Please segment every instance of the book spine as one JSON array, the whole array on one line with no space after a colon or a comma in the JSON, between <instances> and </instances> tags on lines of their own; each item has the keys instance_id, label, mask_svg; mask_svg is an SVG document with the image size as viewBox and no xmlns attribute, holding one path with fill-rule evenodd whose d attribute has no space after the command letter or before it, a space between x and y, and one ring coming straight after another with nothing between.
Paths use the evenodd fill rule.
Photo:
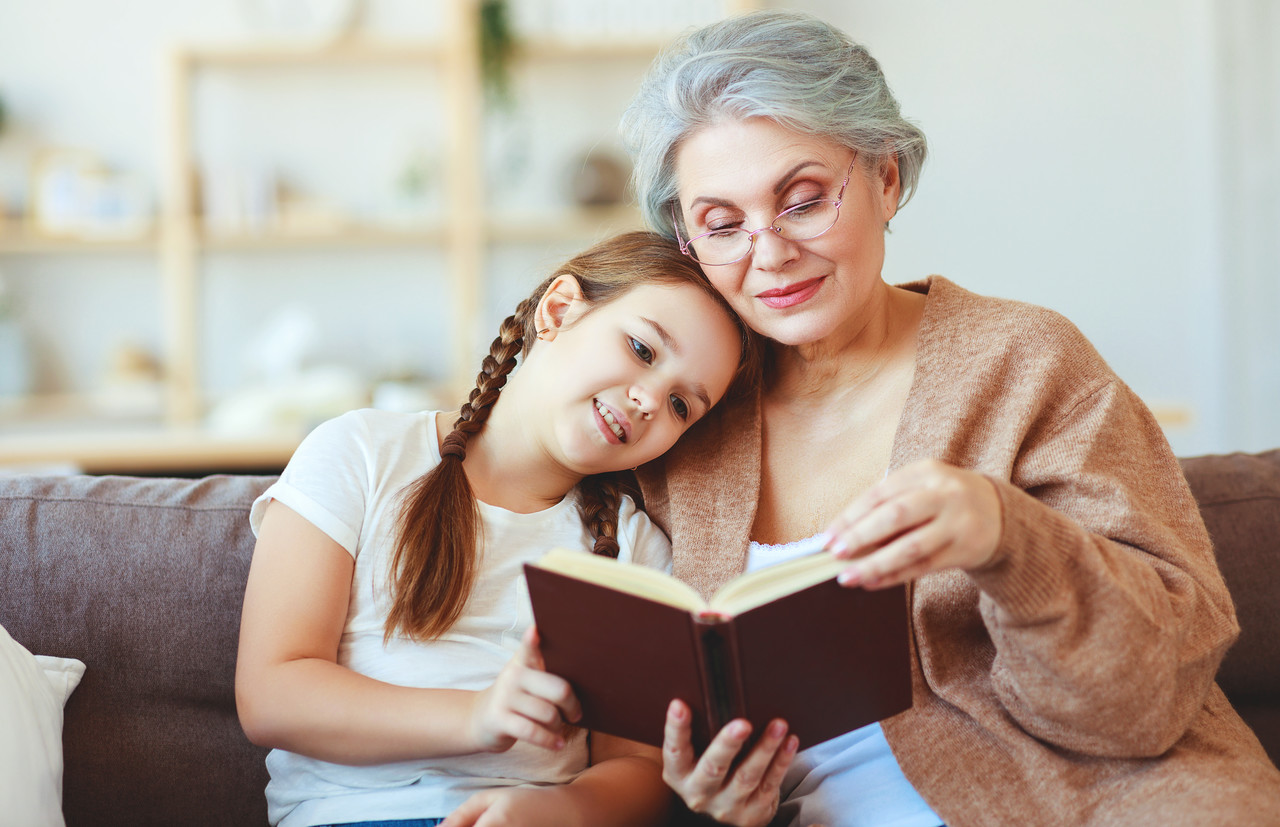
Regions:
<instances>
[{"instance_id":1,"label":"book spine","mask_svg":"<svg viewBox=\"0 0 1280 827\"><path fill-rule=\"evenodd\" d=\"M704 748L720 729L730 721L743 715L745 710L743 693L738 667L737 638L732 622L699 617L697 637L703 671L704 706L708 731L698 749Z\"/></svg>"}]
</instances>

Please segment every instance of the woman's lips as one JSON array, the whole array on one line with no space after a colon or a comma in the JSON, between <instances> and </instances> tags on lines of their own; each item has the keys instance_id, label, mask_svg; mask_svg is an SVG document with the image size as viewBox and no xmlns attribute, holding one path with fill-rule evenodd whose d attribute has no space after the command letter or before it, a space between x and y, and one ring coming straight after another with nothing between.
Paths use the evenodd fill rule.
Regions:
<instances>
[{"instance_id":1,"label":"woman's lips","mask_svg":"<svg viewBox=\"0 0 1280 827\"><path fill-rule=\"evenodd\" d=\"M825 277L819 277L784 287L767 290L757 294L757 298L768 307L775 309L783 309L798 305L808 300L818 291Z\"/></svg>"}]
</instances>

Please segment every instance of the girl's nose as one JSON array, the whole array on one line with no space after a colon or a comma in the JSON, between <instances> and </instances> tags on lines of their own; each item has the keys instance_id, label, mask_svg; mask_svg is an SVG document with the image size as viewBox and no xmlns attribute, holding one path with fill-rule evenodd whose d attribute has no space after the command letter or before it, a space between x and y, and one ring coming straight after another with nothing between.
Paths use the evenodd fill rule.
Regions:
<instances>
[{"instance_id":1,"label":"girl's nose","mask_svg":"<svg viewBox=\"0 0 1280 827\"><path fill-rule=\"evenodd\" d=\"M656 409L657 401L655 395L642 385L638 384L632 386L629 392L629 397L638 410L645 419L651 418Z\"/></svg>"}]
</instances>

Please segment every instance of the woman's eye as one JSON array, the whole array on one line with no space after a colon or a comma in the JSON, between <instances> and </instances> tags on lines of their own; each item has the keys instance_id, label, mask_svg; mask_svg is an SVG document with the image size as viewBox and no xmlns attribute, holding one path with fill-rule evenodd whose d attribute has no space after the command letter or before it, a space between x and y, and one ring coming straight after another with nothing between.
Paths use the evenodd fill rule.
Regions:
<instances>
[{"instance_id":1,"label":"woman's eye","mask_svg":"<svg viewBox=\"0 0 1280 827\"><path fill-rule=\"evenodd\" d=\"M799 216L803 215L808 212L813 210L822 204L822 199L814 199L798 203L787 210L788 214Z\"/></svg>"},{"instance_id":2,"label":"woman's eye","mask_svg":"<svg viewBox=\"0 0 1280 827\"><path fill-rule=\"evenodd\" d=\"M678 417L683 420L688 420L690 413L689 408L686 402L681 397L674 395L669 396L673 409Z\"/></svg>"},{"instance_id":3,"label":"woman's eye","mask_svg":"<svg viewBox=\"0 0 1280 827\"><path fill-rule=\"evenodd\" d=\"M638 358L647 364L652 362L654 357L652 350L642 342L632 337L628 337L628 342L632 350Z\"/></svg>"}]
</instances>

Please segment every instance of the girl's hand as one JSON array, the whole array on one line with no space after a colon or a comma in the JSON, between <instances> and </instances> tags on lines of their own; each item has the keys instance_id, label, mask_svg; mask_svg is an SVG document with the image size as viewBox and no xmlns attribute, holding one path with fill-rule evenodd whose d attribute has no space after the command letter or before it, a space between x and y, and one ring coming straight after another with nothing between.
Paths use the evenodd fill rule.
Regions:
<instances>
[{"instance_id":1,"label":"girl's hand","mask_svg":"<svg viewBox=\"0 0 1280 827\"><path fill-rule=\"evenodd\" d=\"M669 706L664 734L663 757L663 779L683 800L692 811L708 815L723 823L743 827L761 827L769 823L777 812L781 782L796 753L799 741L794 735L788 736L785 721L772 721L747 757L731 771L731 764L746 742L751 730L750 724L743 720L736 720L725 726L716 736L701 757L696 760L691 744L691 716L688 706L676 699Z\"/></svg>"},{"instance_id":2,"label":"girl's hand","mask_svg":"<svg viewBox=\"0 0 1280 827\"><path fill-rule=\"evenodd\" d=\"M563 827L567 824L566 815L556 804L560 797L556 788L546 789L518 787L512 788L487 790L474 794L455 810L441 823L441 827L530 827Z\"/></svg>"},{"instance_id":3,"label":"girl's hand","mask_svg":"<svg viewBox=\"0 0 1280 827\"><path fill-rule=\"evenodd\" d=\"M945 568L976 569L990 562L1000 542L1002 527L1001 503L994 485L982 475L933 460L926 460L907 465L857 497L828 527L825 547L841 558L856 559L839 577L841 585L874 588L896 585Z\"/></svg>"},{"instance_id":4,"label":"girl's hand","mask_svg":"<svg viewBox=\"0 0 1280 827\"><path fill-rule=\"evenodd\" d=\"M559 749L565 745L562 735L563 721L576 722L581 716L580 706L567 681L544 671L544 665L539 651L536 630L531 627L525 634L519 651L506 665L493 685L477 694L471 710L470 731L478 752L503 752L519 740L550 749Z\"/></svg>"}]
</instances>

